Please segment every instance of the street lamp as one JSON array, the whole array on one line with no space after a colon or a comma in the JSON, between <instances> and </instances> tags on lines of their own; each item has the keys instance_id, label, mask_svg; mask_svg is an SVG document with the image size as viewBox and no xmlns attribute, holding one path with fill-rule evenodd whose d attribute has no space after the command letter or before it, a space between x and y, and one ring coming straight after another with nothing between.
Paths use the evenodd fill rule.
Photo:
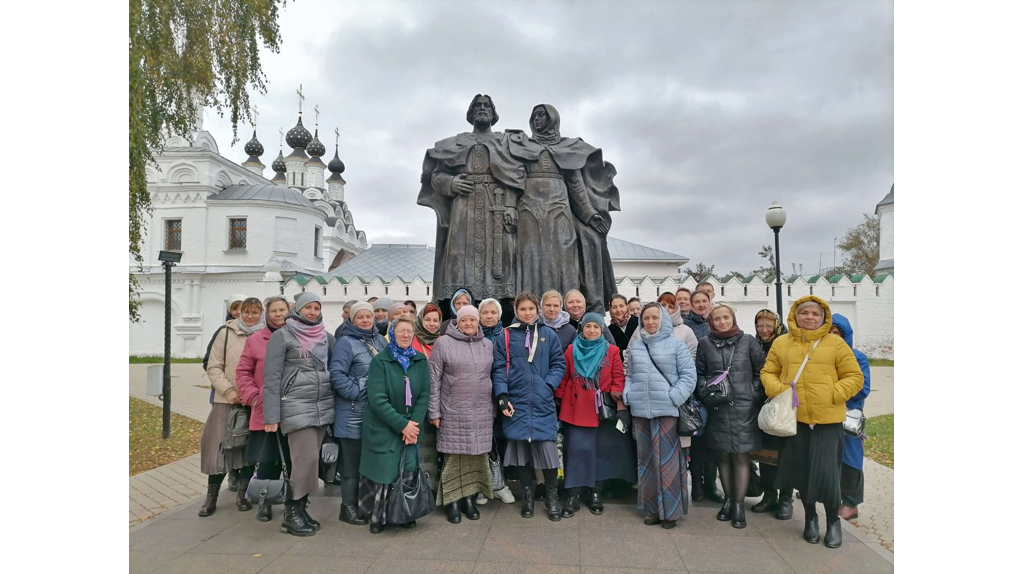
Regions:
<instances>
[{"instance_id":1,"label":"street lamp","mask_svg":"<svg viewBox=\"0 0 1024 574\"><path fill-rule=\"evenodd\" d=\"M171 353L170 334L171 312L171 268L182 259L182 253L177 251L160 251L158 258L162 263L165 273L165 309L163 385L161 399L163 403L163 423L162 438L168 439L170 434L171 396L170 375Z\"/></svg>"},{"instance_id":2,"label":"street lamp","mask_svg":"<svg viewBox=\"0 0 1024 574\"><path fill-rule=\"evenodd\" d=\"M765 219L768 226L774 231L775 239L776 296L777 302L777 311L780 321L783 321L782 296L782 289L779 246L779 233L786 221L786 213L778 201L773 201L766 214Z\"/></svg>"}]
</instances>

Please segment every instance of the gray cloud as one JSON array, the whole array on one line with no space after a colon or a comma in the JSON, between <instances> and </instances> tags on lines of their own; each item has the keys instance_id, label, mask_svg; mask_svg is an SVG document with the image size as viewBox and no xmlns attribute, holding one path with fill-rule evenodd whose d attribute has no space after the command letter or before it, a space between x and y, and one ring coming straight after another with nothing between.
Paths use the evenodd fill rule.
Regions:
<instances>
[{"instance_id":1,"label":"gray cloud","mask_svg":"<svg viewBox=\"0 0 1024 574\"><path fill-rule=\"evenodd\" d=\"M891 2L535 2L397 2L349 3L304 1L288 5L281 18L282 53L264 55L270 93L254 99L261 111L260 137L267 148L266 165L276 156L277 128L294 126L299 82L307 94L305 124L312 129L312 105L320 103L323 139L332 155L334 125L340 127L348 205L372 242L434 243L434 214L415 203L423 154L437 140L470 129L463 116L473 94L492 94L501 119L496 128L525 129L534 104L551 103L561 112L563 136L579 136L604 150L604 158L616 165L623 212L614 215L613 235L716 265L716 271L748 271L761 265L756 251L774 240L762 217L770 202L780 200L790 216L781 238L784 269L791 260L814 272L823 253L882 198L893 181L893 6ZM206 122L227 156L242 162L241 143L229 149L230 131L221 119Z\"/></svg>"}]
</instances>

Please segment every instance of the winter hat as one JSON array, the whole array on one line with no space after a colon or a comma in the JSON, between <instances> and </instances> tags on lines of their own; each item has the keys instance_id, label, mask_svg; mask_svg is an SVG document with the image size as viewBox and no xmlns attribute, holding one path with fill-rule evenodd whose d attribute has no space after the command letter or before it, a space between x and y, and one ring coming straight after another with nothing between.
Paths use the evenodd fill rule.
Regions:
<instances>
[{"instance_id":1,"label":"winter hat","mask_svg":"<svg viewBox=\"0 0 1024 574\"><path fill-rule=\"evenodd\" d=\"M373 306L368 303L364 302L354 302L350 308L350 317L354 318L358 311L365 310L369 311L372 317L373 310Z\"/></svg>"},{"instance_id":2,"label":"winter hat","mask_svg":"<svg viewBox=\"0 0 1024 574\"><path fill-rule=\"evenodd\" d=\"M470 304L462 306L457 312L456 325L463 317L470 316L475 317L479 323L479 312L477 308Z\"/></svg>"},{"instance_id":3,"label":"winter hat","mask_svg":"<svg viewBox=\"0 0 1024 574\"><path fill-rule=\"evenodd\" d=\"M388 297L384 297L376 300L373 304L373 310L375 311L381 309L389 311L393 304L392 300Z\"/></svg>"},{"instance_id":4,"label":"winter hat","mask_svg":"<svg viewBox=\"0 0 1024 574\"><path fill-rule=\"evenodd\" d=\"M298 294L295 298L296 301L295 306L295 310L298 311L308 304L314 302L321 303L321 298L316 292L310 291L306 291Z\"/></svg>"},{"instance_id":5,"label":"winter hat","mask_svg":"<svg viewBox=\"0 0 1024 574\"><path fill-rule=\"evenodd\" d=\"M247 300L247 296L243 294L235 294L228 300L229 306L234 303L237 302L243 302L246 298Z\"/></svg>"}]
</instances>

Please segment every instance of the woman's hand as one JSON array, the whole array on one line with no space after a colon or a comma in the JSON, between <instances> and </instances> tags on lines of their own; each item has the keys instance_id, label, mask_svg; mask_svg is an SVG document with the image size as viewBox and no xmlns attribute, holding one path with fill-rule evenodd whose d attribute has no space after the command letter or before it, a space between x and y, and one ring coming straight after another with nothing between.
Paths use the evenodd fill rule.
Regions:
<instances>
[{"instance_id":1,"label":"woman's hand","mask_svg":"<svg viewBox=\"0 0 1024 574\"><path fill-rule=\"evenodd\" d=\"M402 435L403 440L406 445L414 444L417 440L420 431L418 423L411 421L409 421L407 425L403 430Z\"/></svg>"},{"instance_id":2,"label":"woman's hand","mask_svg":"<svg viewBox=\"0 0 1024 574\"><path fill-rule=\"evenodd\" d=\"M621 401L623 400L621 392L614 392L614 391L610 393L613 399L617 401Z\"/></svg>"},{"instance_id":3,"label":"woman's hand","mask_svg":"<svg viewBox=\"0 0 1024 574\"><path fill-rule=\"evenodd\" d=\"M225 396L229 404L236 405L241 404L241 400L240 396L236 390L235 392L232 388Z\"/></svg>"},{"instance_id":4,"label":"woman's hand","mask_svg":"<svg viewBox=\"0 0 1024 574\"><path fill-rule=\"evenodd\" d=\"M270 433L278 432L279 424L275 423L273 424L265 424L265 432Z\"/></svg>"},{"instance_id":5,"label":"woman's hand","mask_svg":"<svg viewBox=\"0 0 1024 574\"><path fill-rule=\"evenodd\" d=\"M507 417L512 417L515 411L513 405L508 399L508 394L503 394L497 397L497 402L499 410Z\"/></svg>"},{"instance_id":6,"label":"woman's hand","mask_svg":"<svg viewBox=\"0 0 1024 574\"><path fill-rule=\"evenodd\" d=\"M430 421L431 424L437 428L440 428L441 424L441 420L439 417L438 419L434 419Z\"/></svg>"}]
</instances>

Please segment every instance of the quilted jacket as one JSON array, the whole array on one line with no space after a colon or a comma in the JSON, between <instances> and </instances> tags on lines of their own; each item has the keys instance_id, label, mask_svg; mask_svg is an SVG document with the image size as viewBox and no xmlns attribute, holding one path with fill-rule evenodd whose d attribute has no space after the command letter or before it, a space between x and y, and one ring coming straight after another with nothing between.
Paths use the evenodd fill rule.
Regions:
<instances>
[{"instance_id":1,"label":"quilted jacket","mask_svg":"<svg viewBox=\"0 0 1024 574\"><path fill-rule=\"evenodd\" d=\"M491 375L493 359L493 344L484 337L481 330L471 337L464 334L456 328L452 328L435 342L428 362L431 382L428 415L428 420L441 419L441 425L437 431L437 450L442 453L476 455L488 453L492 446L493 426L495 413Z\"/></svg>"}]
</instances>

